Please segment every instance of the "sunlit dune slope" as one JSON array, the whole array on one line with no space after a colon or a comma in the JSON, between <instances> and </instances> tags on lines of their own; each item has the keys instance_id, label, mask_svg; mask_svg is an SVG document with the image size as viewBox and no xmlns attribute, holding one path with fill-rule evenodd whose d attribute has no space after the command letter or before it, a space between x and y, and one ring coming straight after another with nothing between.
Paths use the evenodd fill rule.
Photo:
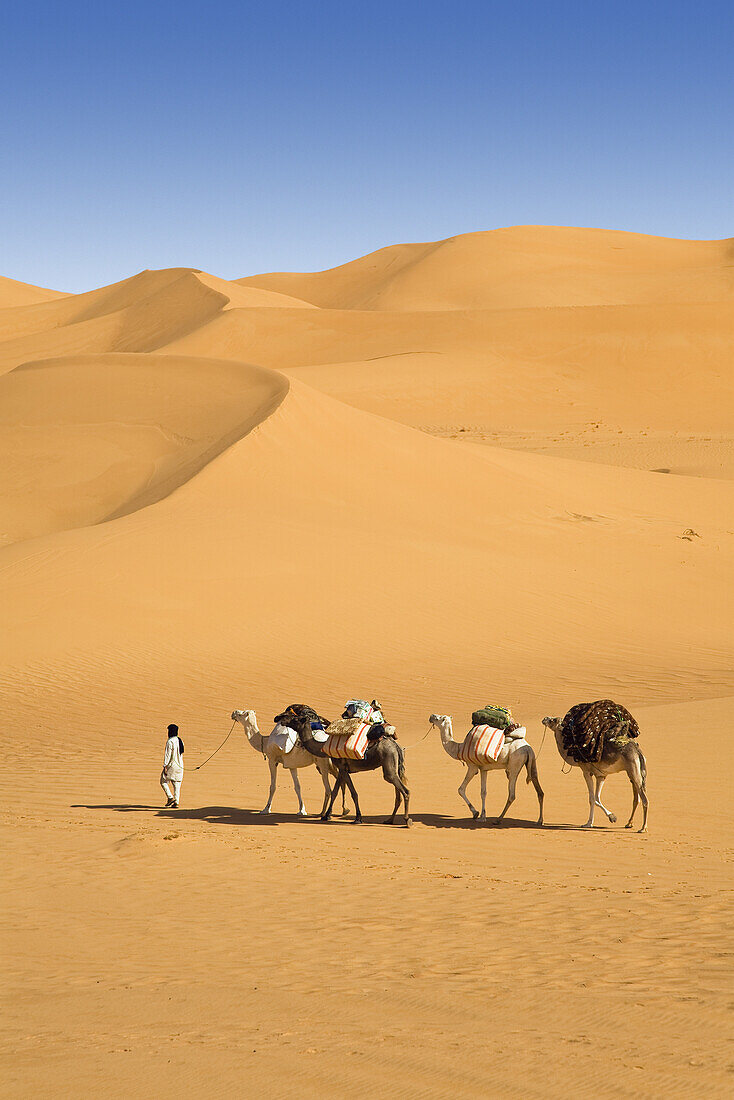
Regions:
<instances>
[{"instance_id":1,"label":"sunlit dune slope","mask_svg":"<svg viewBox=\"0 0 734 1100\"><path fill-rule=\"evenodd\" d=\"M167 350L181 354L243 357L288 372L344 402L433 433L639 467L715 476L734 477L734 373L731 368L731 349L734 342L734 309L726 302L697 302L689 304L455 312L389 313L340 310L243 312L234 309L170 344Z\"/></svg>"},{"instance_id":2,"label":"sunlit dune slope","mask_svg":"<svg viewBox=\"0 0 734 1100\"><path fill-rule=\"evenodd\" d=\"M25 365L0 378L0 539L5 543L72 527L85 526L148 505L174 489L268 414L288 389L284 377L239 363L126 354L51 360Z\"/></svg>"},{"instance_id":3,"label":"sunlit dune slope","mask_svg":"<svg viewBox=\"0 0 734 1100\"><path fill-rule=\"evenodd\" d=\"M734 241L686 241L604 230L559 227L523 226L466 234L431 243L390 246L334 269L313 273L280 273L247 277L237 282L290 294L326 308L372 310L451 310L663 303L710 300L712 289L718 299L730 301L734 292Z\"/></svg>"},{"instance_id":4,"label":"sunlit dune slope","mask_svg":"<svg viewBox=\"0 0 734 1100\"><path fill-rule=\"evenodd\" d=\"M27 305L65 297L65 293L20 282L0 275L0 309Z\"/></svg>"},{"instance_id":5,"label":"sunlit dune slope","mask_svg":"<svg viewBox=\"0 0 734 1100\"><path fill-rule=\"evenodd\" d=\"M489 449L462 448L344 406L296 382L270 416L159 503L101 526L66 532L5 548L2 555L2 595L6 625L0 660L6 671L31 659L40 667L64 668L73 652L75 679L115 678L114 653L124 652L127 671L146 668L145 696L152 707L158 693L181 692L180 706L229 697L233 684L269 683L272 695L320 697L338 684L369 683L413 712L450 700L466 709L486 682L502 684L504 696L538 708L569 692L620 693L631 701L721 694L732 687L728 576L734 566L734 538L728 518L734 505L734 487L725 482L676 479ZM689 527L699 534L692 542L681 537Z\"/></svg>"}]
</instances>

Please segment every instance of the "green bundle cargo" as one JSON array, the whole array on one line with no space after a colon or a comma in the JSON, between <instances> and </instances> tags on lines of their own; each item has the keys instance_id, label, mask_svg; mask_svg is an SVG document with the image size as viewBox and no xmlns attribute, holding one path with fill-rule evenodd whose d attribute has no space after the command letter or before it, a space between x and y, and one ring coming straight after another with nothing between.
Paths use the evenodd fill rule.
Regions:
<instances>
[{"instance_id":1,"label":"green bundle cargo","mask_svg":"<svg viewBox=\"0 0 734 1100\"><path fill-rule=\"evenodd\" d=\"M487 725L500 730L504 730L514 724L510 709L489 704L484 707L472 713L472 725L475 726Z\"/></svg>"}]
</instances>

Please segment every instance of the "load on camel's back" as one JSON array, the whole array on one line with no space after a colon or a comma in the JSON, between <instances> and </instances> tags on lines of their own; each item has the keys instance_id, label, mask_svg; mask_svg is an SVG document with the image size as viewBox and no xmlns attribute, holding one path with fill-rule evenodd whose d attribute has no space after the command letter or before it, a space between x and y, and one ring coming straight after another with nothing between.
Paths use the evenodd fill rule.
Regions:
<instances>
[{"instance_id":1,"label":"load on camel's back","mask_svg":"<svg viewBox=\"0 0 734 1100\"><path fill-rule=\"evenodd\" d=\"M353 699L348 701L342 714L342 719L359 718L366 722L374 724L384 724L385 720L381 706L373 699L370 704L364 700Z\"/></svg>"},{"instance_id":2,"label":"load on camel's back","mask_svg":"<svg viewBox=\"0 0 734 1100\"><path fill-rule=\"evenodd\" d=\"M472 713L472 727L459 748L458 759L465 763L481 767L483 763L496 762L506 743L517 740L525 740L526 728L517 724L513 719L510 708L489 704Z\"/></svg>"},{"instance_id":3,"label":"load on camel's back","mask_svg":"<svg viewBox=\"0 0 734 1100\"><path fill-rule=\"evenodd\" d=\"M381 706L373 699L371 703L355 699L347 701L342 717L329 727L327 739L323 742L324 752L333 759L344 760L364 760L365 754L369 746L384 737L396 738L395 727L386 723Z\"/></svg>"},{"instance_id":4,"label":"load on camel's back","mask_svg":"<svg viewBox=\"0 0 734 1100\"><path fill-rule=\"evenodd\" d=\"M331 724L327 719L321 716L310 706L303 704L290 704L283 713L275 718L276 726L270 738L280 735L284 742L283 751L288 752L297 744L302 744L302 740L296 731L289 724L289 719L307 720L317 740L324 740L326 736L325 732Z\"/></svg>"},{"instance_id":5,"label":"load on camel's back","mask_svg":"<svg viewBox=\"0 0 734 1100\"><path fill-rule=\"evenodd\" d=\"M606 749L618 749L639 736L640 731L637 722L625 707L608 699L578 704L571 708L563 719L561 733L564 750L569 757L579 763L597 763L602 760Z\"/></svg>"}]
</instances>

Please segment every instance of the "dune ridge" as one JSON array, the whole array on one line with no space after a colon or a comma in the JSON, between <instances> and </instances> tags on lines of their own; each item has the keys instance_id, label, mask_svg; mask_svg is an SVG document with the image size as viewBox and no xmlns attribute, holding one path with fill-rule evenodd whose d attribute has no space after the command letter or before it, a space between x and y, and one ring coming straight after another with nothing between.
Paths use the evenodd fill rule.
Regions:
<instances>
[{"instance_id":1,"label":"dune ridge","mask_svg":"<svg viewBox=\"0 0 734 1100\"><path fill-rule=\"evenodd\" d=\"M617 231L533 226L516 227L466 234L430 243L390 246L333 269L311 273L281 273L251 276L236 280L240 285L261 287L305 298L324 308L371 310L445 310L668 303L717 299L730 301L734 290L734 238L717 241L685 241Z\"/></svg>"}]
</instances>

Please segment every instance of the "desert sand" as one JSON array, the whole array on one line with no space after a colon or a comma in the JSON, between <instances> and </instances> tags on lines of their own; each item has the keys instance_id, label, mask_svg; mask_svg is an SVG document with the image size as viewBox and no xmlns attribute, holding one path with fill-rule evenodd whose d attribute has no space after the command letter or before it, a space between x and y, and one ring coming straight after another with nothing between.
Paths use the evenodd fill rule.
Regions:
<instances>
[{"instance_id":1,"label":"desert sand","mask_svg":"<svg viewBox=\"0 0 734 1100\"><path fill-rule=\"evenodd\" d=\"M387 248L327 272L263 274L230 281L193 269L146 270L120 283L74 295L0 281L0 674L3 700L4 1028L2 1096L532 1097L730 1095L733 1081L730 731L734 720L734 241L678 241L603 230L523 227ZM259 816L268 790L268 769L238 728L209 765L194 770L227 736L232 708L255 708L264 734L283 705L301 700L334 719L348 697L378 697L406 749L413 829L384 825L393 793L379 775L356 777L366 824L298 818L290 777L281 775L272 816ZM430 711L453 714L457 736L469 729L471 710L491 700L508 704L528 728L546 795L546 828L535 828L536 796L524 783L503 827L473 824L456 792L464 771L426 730ZM608 780L604 800L620 819L582 832L588 801L580 772L567 774L539 718L605 696L627 705L639 720L649 773L650 832L624 831L632 795L624 775ZM167 722L178 722L187 747L181 809L165 812L158 782ZM313 767L299 774L310 812L321 806L320 778ZM506 780L489 776L489 813L505 804Z\"/></svg>"}]
</instances>

